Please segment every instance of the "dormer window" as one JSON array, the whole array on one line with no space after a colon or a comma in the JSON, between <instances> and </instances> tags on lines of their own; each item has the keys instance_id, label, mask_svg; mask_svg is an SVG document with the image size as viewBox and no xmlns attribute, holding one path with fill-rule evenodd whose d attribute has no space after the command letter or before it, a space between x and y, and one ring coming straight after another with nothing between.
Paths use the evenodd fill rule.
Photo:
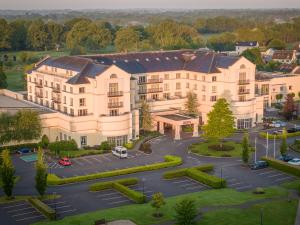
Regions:
<instances>
[{"instance_id":1,"label":"dormer window","mask_svg":"<svg viewBox=\"0 0 300 225\"><path fill-rule=\"evenodd\" d=\"M243 63L240 67L240 69L245 69L246 67Z\"/></svg>"},{"instance_id":2,"label":"dormer window","mask_svg":"<svg viewBox=\"0 0 300 225\"><path fill-rule=\"evenodd\" d=\"M116 74L111 74L110 77L110 79L114 79L118 77L117 76Z\"/></svg>"}]
</instances>

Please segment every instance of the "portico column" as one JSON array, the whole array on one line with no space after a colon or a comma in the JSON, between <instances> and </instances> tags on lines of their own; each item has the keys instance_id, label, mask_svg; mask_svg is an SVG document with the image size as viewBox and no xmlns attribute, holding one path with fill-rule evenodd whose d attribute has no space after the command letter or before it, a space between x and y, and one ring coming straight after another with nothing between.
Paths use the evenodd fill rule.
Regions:
<instances>
[{"instance_id":1,"label":"portico column","mask_svg":"<svg viewBox=\"0 0 300 225\"><path fill-rule=\"evenodd\" d=\"M164 122L161 122L160 120L159 125L159 132L162 134L164 134Z\"/></svg>"},{"instance_id":2,"label":"portico column","mask_svg":"<svg viewBox=\"0 0 300 225\"><path fill-rule=\"evenodd\" d=\"M176 125L175 128L175 140L180 140L181 139L180 134L180 125Z\"/></svg>"},{"instance_id":3,"label":"portico column","mask_svg":"<svg viewBox=\"0 0 300 225\"><path fill-rule=\"evenodd\" d=\"M198 129L199 124L198 123L194 123L193 126L193 137L198 137L199 136Z\"/></svg>"}]
</instances>

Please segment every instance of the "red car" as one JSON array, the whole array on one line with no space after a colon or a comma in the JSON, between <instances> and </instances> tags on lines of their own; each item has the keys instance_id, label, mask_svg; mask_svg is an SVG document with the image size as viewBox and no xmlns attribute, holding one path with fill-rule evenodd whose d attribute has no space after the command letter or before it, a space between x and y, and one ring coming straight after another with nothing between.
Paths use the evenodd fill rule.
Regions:
<instances>
[{"instance_id":1,"label":"red car","mask_svg":"<svg viewBox=\"0 0 300 225\"><path fill-rule=\"evenodd\" d=\"M72 164L70 160L70 159L65 157L65 158L60 159L58 163L61 165L66 166L68 166L72 165Z\"/></svg>"}]
</instances>

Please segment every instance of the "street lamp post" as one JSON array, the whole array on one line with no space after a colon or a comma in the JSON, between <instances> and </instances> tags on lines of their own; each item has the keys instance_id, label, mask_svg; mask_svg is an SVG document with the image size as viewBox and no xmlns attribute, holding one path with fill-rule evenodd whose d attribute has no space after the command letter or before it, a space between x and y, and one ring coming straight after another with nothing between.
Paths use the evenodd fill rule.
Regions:
<instances>
[{"instance_id":1,"label":"street lamp post","mask_svg":"<svg viewBox=\"0 0 300 225\"><path fill-rule=\"evenodd\" d=\"M257 151L256 153L257 149L257 138L255 136L255 156L254 154L255 159L254 160L256 164L256 160L257 156L256 157Z\"/></svg>"}]
</instances>

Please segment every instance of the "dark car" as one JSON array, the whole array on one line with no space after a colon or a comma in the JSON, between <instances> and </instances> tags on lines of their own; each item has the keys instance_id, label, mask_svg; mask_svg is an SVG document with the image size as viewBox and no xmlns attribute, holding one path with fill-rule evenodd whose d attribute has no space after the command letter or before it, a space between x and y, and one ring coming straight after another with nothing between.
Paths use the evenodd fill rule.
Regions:
<instances>
[{"instance_id":1,"label":"dark car","mask_svg":"<svg viewBox=\"0 0 300 225\"><path fill-rule=\"evenodd\" d=\"M268 167L268 163L265 161L259 161L255 162L254 164L252 164L250 168L253 170L263 169L264 168Z\"/></svg>"},{"instance_id":2,"label":"dark car","mask_svg":"<svg viewBox=\"0 0 300 225\"><path fill-rule=\"evenodd\" d=\"M287 162L293 159L294 159L294 157L290 155L286 154L288 155L283 155L279 157L279 160L281 160L285 162Z\"/></svg>"},{"instance_id":3,"label":"dark car","mask_svg":"<svg viewBox=\"0 0 300 225\"><path fill-rule=\"evenodd\" d=\"M289 128L288 130L287 128L287 133L294 133L298 131L296 128Z\"/></svg>"},{"instance_id":4,"label":"dark car","mask_svg":"<svg viewBox=\"0 0 300 225\"><path fill-rule=\"evenodd\" d=\"M17 151L18 154L24 154L32 152L32 150L30 148L24 147L25 148L21 148L18 150Z\"/></svg>"}]
</instances>

